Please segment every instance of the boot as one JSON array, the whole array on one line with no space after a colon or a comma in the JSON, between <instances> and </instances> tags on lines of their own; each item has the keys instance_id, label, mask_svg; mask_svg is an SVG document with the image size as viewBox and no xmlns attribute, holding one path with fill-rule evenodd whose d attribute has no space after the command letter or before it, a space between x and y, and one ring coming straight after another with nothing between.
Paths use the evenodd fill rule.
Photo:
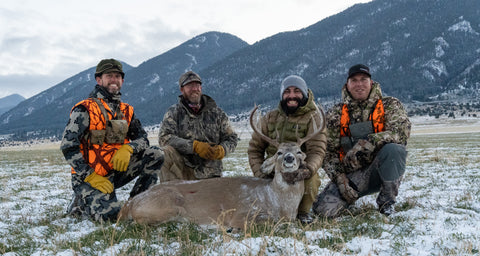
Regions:
<instances>
[{"instance_id":1,"label":"boot","mask_svg":"<svg viewBox=\"0 0 480 256\"><path fill-rule=\"evenodd\" d=\"M395 213L394 205L396 201L395 202L396 197L398 194L398 188L400 184L400 179L398 179L394 181L383 181L381 186L380 188L380 192L376 200L377 204L379 208L379 212L387 216L391 215L391 214Z\"/></svg>"},{"instance_id":2,"label":"boot","mask_svg":"<svg viewBox=\"0 0 480 256\"><path fill-rule=\"evenodd\" d=\"M81 196L80 194L76 194L74 193L72 197L72 199L70 203L67 207L66 214L76 217L80 217L82 216L84 212L83 208L83 204L81 200Z\"/></svg>"},{"instance_id":3,"label":"boot","mask_svg":"<svg viewBox=\"0 0 480 256\"><path fill-rule=\"evenodd\" d=\"M130 198L132 198L138 194L145 191L146 190L151 186L157 183L157 179L158 181L157 174L145 174L139 176L135 184L130 193Z\"/></svg>"},{"instance_id":4,"label":"boot","mask_svg":"<svg viewBox=\"0 0 480 256\"><path fill-rule=\"evenodd\" d=\"M309 213L298 213L297 215L297 219L304 225L311 224L313 221L314 220L311 214Z\"/></svg>"}]
</instances>

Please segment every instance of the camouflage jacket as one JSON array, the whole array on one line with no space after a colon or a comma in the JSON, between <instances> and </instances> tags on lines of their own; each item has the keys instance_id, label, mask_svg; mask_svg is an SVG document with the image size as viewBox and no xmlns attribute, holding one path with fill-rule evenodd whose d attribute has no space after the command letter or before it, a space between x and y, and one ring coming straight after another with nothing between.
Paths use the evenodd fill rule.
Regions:
<instances>
[{"instance_id":1,"label":"camouflage jacket","mask_svg":"<svg viewBox=\"0 0 480 256\"><path fill-rule=\"evenodd\" d=\"M308 89L308 100L306 104L298 109L294 114L288 115L283 111L280 103L277 109L269 112L260 119L262 133L279 142L292 142L296 141L296 131L298 127L298 135L302 138L314 132L314 122L318 127L321 123L320 118L315 106L314 97L312 91ZM249 143L248 152L249 163L255 177L268 177L260 171L261 166L265 160L273 155L278 149L262 140L258 134L253 133ZM310 171L315 172L320 169L325 155L326 143L325 131L307 141L302 146L302 151L306 153L306 165ZM312 121L315 117L315 122Z\"/></svg>"},{"instance_id":2,"label":"camouflage jacket","mask_svg":"<svg viewBox=\"0 0 480 256\"><path fill-rule=\"evenodd\" d=\"M194 169L197 178L207 178L220 176L223 169L223 165L221 160L207 160L200 157L193 150L193 141L196 140L223 146L225 150L225 155L234 152L237 145L238 138L231 125L228 117L224 111L218 107L213 99L206 95L202 95L202 107L199 113L195 114L191 112L190 108L185 105L182 100L183 96L179 96L179 102L168 109L164 116L159 135L159 144L163 146L170 145L182 155L186 166Z\"/></svg>"},{"instance_id":3,"label":"camouflage jacket","mask_svg":"<svg viewBox=\"0 0 480 256\"><path fill-rule=\"evenodd\" d=\"M72 109L70 116L64 131L60 148L66 160L73 168L80 179L84 180L87 176L93 172L93 169L83 157L80 151L80 146L82 143L86 143L86 137L89 133L90 118L86 108L80 105ZM145 130L143 129L139 120L133 115L132 120L128 128L127 137L130 141L129 145L133 147L134 154L147 148L149 144ZM106 91L105 91L103 87L96 85L95 89L90 93L89 98L100 98L107 102L111 110L112 109L116 109L120 101L120 95L112 95Z\"/></svg>"},{"instance_id":4,"label":"camouflage jacket","mask_svg":"<svg viewBox=\"0 0 480 256\"><path fill-rule=\"evenodd\" d=\"M371 134L368 135L368 141L374 145L374 150L367 153L366 160L362 162L362 169L368 167L373 160L376 153L387 143L395 143L405 145L407 144L407 140L410 136L411 124L402 103L397 99L393 97L383 97L379 83L374 82L368 99L364 101L360 102L353 100L346 88L346 84L342 89L342 103L337 104L327 111L327 151L323 167L330 179L334 180L337 174L341 172L346 173L354 171L349 169L339 160L340 144L340 123L343 104L347 104L349 112L353 122L362 122L367 121L372 110L375 106L378 99L382 99L385 113L385 131Z\"/></svg>"}]
</instances>

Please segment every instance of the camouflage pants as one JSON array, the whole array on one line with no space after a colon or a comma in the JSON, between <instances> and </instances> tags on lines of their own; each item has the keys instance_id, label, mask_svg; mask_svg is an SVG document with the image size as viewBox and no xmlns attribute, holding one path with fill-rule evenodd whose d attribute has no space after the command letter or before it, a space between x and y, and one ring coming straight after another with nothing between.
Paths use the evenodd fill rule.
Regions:
<instances>
[{"instance_id":1,"label":"camouflage pants","mask_svg":"<svg viewBox=\"0 0 480 256\"><path fill-rule=\"evenodd\" d=\"M170 146L165 146L164 149L165 157L165 161L160 171L160 182L164 182L174 180L197 180L194 174L194 169L189 167L185 165L183 158L177 150Z\"/></svg>"},{"instance_id":2,"label":"camouflage pants","mask_svg":"<svg viewBox=\"0 0 480 256\"><path fill-rule=\"evenodd\" d=\"M304 182L305 190L304 189L304 194L301 201L298 209L298 213L310 213L313 204L318 193L321 182L320 178L317 172L315 173L314 173L310 179L306 179Z\"/></svg>"},{"instance_id":3,"label":"camouflage pants","mask_svg":"<svg viewBox=\"0 0 480 256\"><path fill-rule=\"evenodd\" d=\"M165 160L160 171L160 182L164 182L174 180L195 180L211 178L220 177L222 168L216 164L217 160L213 161L199 161L194 164L191 163L187 165L186 162L187 160L177 150L170 146L163 147L165 156Z\"/></svg>"},{"instance_id":4,"label":"camouflage pants","mask_svg":"<svg viewBox=\"0 0 480 256\"><path fill-rule=\"evenodd\" d=\"M159 147L152 146L141 152L132 154L128 168L125 172L113 171L107 176L114 186L115 189L122 187L138 177L138 178L130 193L130 198L144 191L157 182L157 171L161 168L164 158L163 152ZM109 194L105 194L91 186L79 178L77 174L72 174L72 187L74 191L74 199L77 208L81 209L82 213L92 218L97 221L105 221L110 220L115 221L122 205L117 199L115 190Z\"/></svg>"},{"instance_id":5,"label":"camouflage pants","mask_svg":"<svg viewBox=\"0 0 480 256\"><path fill-rule=\"evenodd\" d=\"M359 197L378 192L380 192L377 197L376 202L379 208L388 203L393 204L398 194L398 189L405 170L407 152L405 147L400 144L387 144L380 150L370 166L366 168L346 174L350 181L350 185L358 192ZM349 204L342 198L337 185L333 182L329 182L323 191L318 195L313 207L313 211L317 214L324 217L337 217L341 212L347 208Z\"/></svg>"}]
</instances>

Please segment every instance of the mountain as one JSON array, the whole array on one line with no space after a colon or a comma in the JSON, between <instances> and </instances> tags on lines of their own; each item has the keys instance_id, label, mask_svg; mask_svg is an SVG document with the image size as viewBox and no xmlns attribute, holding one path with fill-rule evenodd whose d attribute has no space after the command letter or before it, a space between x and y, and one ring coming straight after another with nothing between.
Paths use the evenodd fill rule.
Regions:
<instances>
[{"instance_id":1,"label":"mountain","mask_svg":"<svg viewBox=\"0 0 480 256\"><path fill-rule=\"evenodd\" d=\"M350 66L359 63L368 64L373 74L372 79L381 83L384 95L392 95L406 102L425 102L440 101L461 102L478 101L480 80L480 10L477 0L376 0L363 4L357 4L346 10L300 30L280 33L250 45L232 35L215 32L202 34L126 72L126 81L122 90L124 100L134 106L137 114L144 125L159 124L168 106L176 102L179 93L177 79L185 71L192 68L203 78L203 91L214 98L228 114L244 113L252 108L255 103L270 107L277 106L280 96L279 87L283 78L291 74L301 75L323 105L339 100L341 86L346 82L346 74ZM7 133L17 132L17 137L31 131L59 136L68 117L68 112L75 102L86 96L93 86L92 80L85 84L87 89L80 89L84 85L78 80L94 73L92 68L23 102L0 117L0 131Z\"/></svg>"},{"instance_id":2,"label":"mountain","mask_svg":"<svg viewBox=\"0 0 480 256\"><path fill-rule=\"evenodd\" d=\"M372 79L379 81L385 94L394 96L406 101L428 101L432 99L451 97L456 100L469 95L469 99L478 99L480 79L480 7L478 0L378 0L363 4L358 4L344 11L298 31L280 33L241 50L203 71L205 82L204 90L208 90L221 106L230 113L234 113L251 109L254 103L261 103L274 106L278 104L280 83L283 78L293 73L303 77L316 96L325 102L340 99L340 89L346 81L346 74L350 66L359 63L368 64L373 74Z\"/></svg>"},{"instance_id":3,"label":"mountain","mask_svg":"<svg viewBox=\"0 0 480 256\"><path fill-rule=\"evenodd\" d=\"M17 104L26 99L24 97L18 94L14 94L1 98L0 99L0 115L6 112L17 105Z\"/></svg>"},{"instance_id":4,"label":"mountain","mask_svg":"<svg viewBox=\"0 0 480 256\"><path fill-rule=\"evenodd\" d=\"M195 37L167 52L144 62L137 67L133 67L126 63L122 62L125 75L125 82L122 88L122 99L135 107L136 113L142 122L146 119L146 123L160 122L164 116L159 116L157 111L149 106L142 103L160 98L164 95L168 95L169 99L157 102L152 106L163 104L169 104L176 100L176 95L180 94L176 80L185 71L190 69L199 70L207 67L248 44L237 37L226 33L209 32ZM35 137L57 136L61 135L68 119L71 108L79 101L86 98L95 86L94 72L96 67L92 67L24 101L16 107L0 116L0 134L13 134L12 138L19 140ZM149 113L152 117L145 115Z\"/></svg>"}]
</instances>

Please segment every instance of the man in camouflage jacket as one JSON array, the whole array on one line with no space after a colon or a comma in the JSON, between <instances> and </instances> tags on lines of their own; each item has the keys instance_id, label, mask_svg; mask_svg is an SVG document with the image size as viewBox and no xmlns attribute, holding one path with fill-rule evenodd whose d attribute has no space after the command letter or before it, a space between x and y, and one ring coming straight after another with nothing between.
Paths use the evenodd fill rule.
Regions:
<instances>
[{"instance_id":1,"label":"man in camouflage jacket","mask_svg":"<svg viewBox=\"0 0 480 256\"><path fill-rule=\"evenodd\" d=\"M194 180L218 177L222 175L223 168L222 159L228 154L234 152L237 145L237 134L235 133L225 112L217 106L214 100L210 97L202 93L202 81L199 75L192 71L188 71L179 77L179 85L181 93L178 103L170 107L165 114L159 134L159 144L162 146L165 153L165 161L160 172L160 182L179 179L184 180Z\"/></svg>"},{"instance_id":2,"label":"man in camouflage jacket","mask_svg":"<svg viewBox=\"0 0 480 256\"><path fill-rule=\"evenodd\" d=\"M313 208L314 212L325 217L335 217L360 197L371 193L380 192L376 200L380 212L388 216L394 212L394 205L400 183L404 173L407 153L406 146L410 133L411 125L404 107L398 99L391 97L383 97L379 83L373 81L368 67L361 64L350 67L347 81L342 90L342 96L343 102L332 107L327 113L327 153L323 164L323 168L331 180L324 190L319 194Z\"/></svg>"},{"instance_id":3,"label":"man in camouflage jacket","mask_svg":"<svg viewBox=\"0 0 480 256\"><path fill-rule=\"evenodd\" d=\"M300 76L292 75L285 78L282 82L280 93L281 100L277 109L271 111L261 118L261 132L272 139L276 139L279 143L286 142L297 142L297 133L300 138L305 137L315 131L315 124L318 128L321 122L319 113L315 105L313 93L307 86L304 80ZM318 173L325 155L326 143L325 130L307 141L302 146L302 151L306 153L306 167L311 176L305 180L305 193L299 206L297 218L304 223L309 223L313 220L311 216L310 212L321 182ZM253 133L252 137L249 143L248 151L249 163L255 177L266 178L273 178L273 172L269 175L265 174L261 171L261 167L265 160L273 156L277 150L274 146L267 143L257 134Z\"/></svg>"},{"instance_id":4,"label":"man in camouflage jacket","mask_svg":"<svg viewBox=\"0 0 480 256\"><path fill-rule=\"evenodd\" d=\"M120 90L124 81L124 75L121 62L113 59L104 59L99 62L96 69L95 77L97 84L87 99L80 102L73 107L69 120L65 128L61 145L61 149L66 160L72 166L72 187L75 193L66 213L81 217L89 217L97 221L115 220L122 205L116 198L115 189L123 186L137 177L138 178L130 193L130 198L145 190L157 181L157 174L154 172L159 170L163 161L163 152L157 147L149 147L147 135L140 122L136 117L131 106L122 102Z\"/></svg>"}]
</instances>

